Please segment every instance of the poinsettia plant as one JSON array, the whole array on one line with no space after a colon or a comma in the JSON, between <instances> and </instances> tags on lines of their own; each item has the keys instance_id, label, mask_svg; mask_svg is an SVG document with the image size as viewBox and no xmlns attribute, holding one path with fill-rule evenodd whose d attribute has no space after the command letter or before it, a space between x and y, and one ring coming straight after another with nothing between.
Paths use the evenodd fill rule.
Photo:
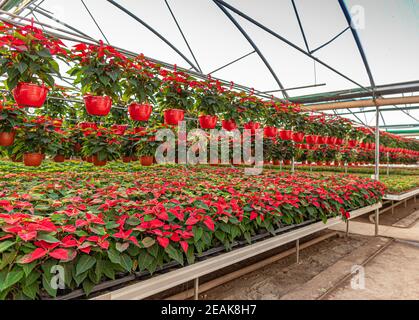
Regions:
<instances>
[{"instance_id":1,"label":"poinsettia plant","mask_svg":"<svg viewBox=\"0 0 419 320\"><path fill-rule=\"evenodd\" d=\"M19 126L23 125L26 114L23 108L19 107L12 103L7 101L2 101L4 102L0 102L0 132L12 132Z\"/></svg>"},{"instance_id":2,"label":"poinsettia plant","mask_svg":"<svg viewBox=\"0 0 419 320\"><path fill-rule=\"evenodd\" d=\"M144 55L140 55L133 60L128 60L125 65L122 76L122 90L123 88L122 100L126 103L132 102L143 103L151 102L155 103L155 94L159 89L161 82L160 78L158 77L160 69L160 65L153 63L145 58Z\"/></svg>"},{"instance_id":3,"label":"poinsettia plant","mask_svg":"<svg viewBox=\"0 0 419 320\"><path fill-rule=\"evenodd\" d=\"M163 110L174 109L178 109L187 111L191 109L194 102L192 89L190 86L190 82L193 78L183 72L177 71L170 71L162 69L160 72L160 76L162 76L162 81L159 90L156 95L157 101L162 111Z\"/></svg>"},{"instance_id":4,"label":"poinsettia plant","mask_svg":"<svg viewBox=\"0 0 419 320\"><path fill-rule=\"evenodd\" d=\"M229 102L225 94L225 89L218 80L215 81L211 79L206 80L208 81L200 82L190 82L190 86L195 89L195 104L194 109L198 114L207 115L211 115L213 116L224 112L228 106Z\"/></svg>"},{"instance_id":5,"label":"poinsettia plant","mask_svg":"<svg viewBox=\"0 0 419 320\"><path fill-rule=\"evenodd\" d=\"M20 27L15 26L5 23L0 23L0 75L7 75L5 82L9 90L14 89L19 82L23 82L35 84L40 84L44 83L52 87L54 84L54 76L61 77L57 58L66 62L67 52L65 46L59 39L51 37L43 33L43 31L31 25Z\"/></svg>"},{"instance_id":6,"label":"poinsettia plant","mask_svg":"<svg viewBox=\"0 0 419 320\"><path fill-rule=\"evenodd\" d=\"M126 57L111 46L105 45L101 41L99 45L94 45L78 44L73 47L71 56L75 64L68 72L70 76L75 77L74 84L80 84L82 93L97 96L110 96L114 101L119 99L122 87L120 81L127 61Z\"/></svg>"},{"instance_id":7,"label":"poinsettia plant","mask_svg":"<svg viewBox=\"0 0 419 320\"><path fill-rule=\"evenodd\" d=\"M107 128L100 126L95 126L97 127L83 129L83 134L84 136L82 148L82 154L87 157L96 156L99 161L105 161L119 159L120 155L119 153L120 147L120 136L113 133L113 131Z\"/></svg>"}]
</instances>

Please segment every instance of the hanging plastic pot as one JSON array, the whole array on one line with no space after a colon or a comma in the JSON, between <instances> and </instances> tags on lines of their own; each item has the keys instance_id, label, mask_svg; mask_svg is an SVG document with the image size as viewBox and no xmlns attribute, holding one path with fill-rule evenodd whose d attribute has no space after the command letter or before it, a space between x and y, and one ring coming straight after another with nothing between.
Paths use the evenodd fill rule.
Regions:
<instances>
[{"instance_id":1,"label":"hanging plastic pot","mask_svg":"<svg viewBox=\"0 0 419 320\"><path fill-rule=\"evenodd\" d=\"M336 138L336 140L335 144L341 146L339 145L343 145L344 140L341 138Z\"/></svg>"},{"instance_id":2,"label":"hanging plastic pot","mask_svg":"<svg viewBox=\"0 0 419 320\"><path fill-rule=\"evenodd\" d=\"M214 129L216 126L218 118L217 116L207 115L202 115L198 117L200 125L202 129Z\"/></svg>"},{"instance_id":3,"label":"hanging plastic pot","mask_svg":"<svg viewBox=\"0 0 419 320\"><path fill-rule=\"evenodd\" d=\"M336 143L337 138L335 137L328 136L327 138L326 136L326 144L331 145L335 145Z\"/></svg>"},{"instance_id":4,"label":"hanging plastic pot","mask_svg":"<svg viewBox=\"0 0 419 320\"><path fill-rule=\"evenodd\" d=\"M142 166L151 166L153 164L154 158L153 156L141 156L140 161Z\"/></svg>"},{"instance_id":5,"label":"hanging plastic pot","mask_svg":"<svg viewBox=\"0 0 419 320\"><path fill-rule=\"evenodd\" d=\"M318 139L318 136L314 135L307 135L306 137L305 135L306 143L308 144L312 144L312 145L317 143Z\"/></svg>"},{"instance_id":6,"label":"hanging plastic pot","mask_svg":"<svg viewBox=\"0 0 419 320\"><path fill-rule=\"evenodd\" d=\"M44 157L44 155L40 153L27 153L23 155L23 161L26 167L27 166L31 166L36 167L40 166Z\"/></svg>"},{"instance_id":7,"label":"hanging plastic pot","mask_svg":"<svg viewBox=\"0 0 419 320\"><path fill-rule=\"evenodd\" d=\"M283 140L291 140L292 136L292 131L290 130L281 130L279 133L279 137Z\"/></svg>"},{"instance_id":8,"label":"hanging plastic pot","mask_svg":"<svg viewBox=\"0 0 419 320\"><path fill-rule=\"evenodd\" d=\"M108 115L111 109L112 103L112 99L108 96L91 96L89 95L84 97L85 107L86 105L86 110L89 115L100 116L104 116Z\"/></svg>"},{"instance_id":9,"label":"hanging plastic pot","mask_svg":"<svg viewBox=\"0 0 419 320\"><path fill-rule=\"evenodd\" d=\"M275 166L279 166L280 164L280 160L276 159L273 160L273 165Z\"/></svg>"},{"instance_id":10,"label":"hanging plastic pot","mask_svg":"<svg viewBox=\"0 0 419 320\"><path fill-rule=\"evenodd\" d=\"M317 143L320 144L326 144L327 142L327 138L329 137L319 136L318 135L318 139Z\"/></svg>"},{"instance_id":11,"label":"hanging plastic pot","mask_svg":"<svg viewBox=\"0 0 419 320\"><path fill-rule=\"evenodd\" d=\"M22 106L29 107L37 108L41 107L44 103L46 99L49 90L46 86L29 83L19 82L15 88L12 92L15 100L17 104Z\"/></svg>"},{"instance_id":12,"label":"hanging plastic pot","mask_svg":"<svg viewBox=\"0 0 419 320\"><path fill-rule=\"evenodd\" d=\"M164 120L165 124L169 125L173 125L177 126L179 122L184 120L184 110L178 109L168 109L164 111Z\"/></svg>"},{"instance_id":13,"label":"hanging plastic pot","mask_svg":"<svg viewBox=\"0 0 419 320\"><path fill-rule=\"evenodd\" d=\"M152 106L149 104L145 103L141 104L133 102L128 107L128 111L131 119L135 121L148 121L151 115L152 111Z\"/></svg>"},{"instance_id":14,"label":"hanging plastic pot","mask_svg":"<svg viewBox=\"0 0 419 320\"><path fill-rule=\"evenodd\" d=\"M264 128L264 133L265 137L272 138L277 136L278 130L276 127L271 127L269 126Z\"/></svg>"},{"instance_id":15,"label":"hanging plastic pot","mask_svg":"<svg viewBox=\"0 0 419 320\"><path fill-rule=\"evenodd\" d=\"M291 164L291 160L283 160L283 164L286 165L290 165Z\"/></svg>"},{"instance_id":16,"label":"hanging plastic pot","mask_svg":"<svg viewBox=\"0 0 419 320\"><path fill-rule=\"evenodd\" d=\"M294 132L292 135L292 140L297 143L301 143L304 139L304 135L306 135L302 132Z\"/></svg>"},{"instance_id":17,"label":"hanging plastic pot","mask_svg":"<svg viewBox=\"0 0 419 320\"><path fill-rule=\"evenodd\" d=\"M12 132L0 132L0 146L6 147L9 146L13 145L15 137L16 132L14 131L10 131Z\"/></svg>"},{"instance_id":18,"label":"hanging plastic pot","mask_svg":"<svg viewBox=\"0 0 419 320\"><path fill-rule=\"evenodd\" d=\"M354 148L357 144L358 143L357 140L349 140L348 143L348 147L350 148Z\"/></svg>"},{"instance_id":19,"label":"hanging plastic pot","mask_svg":"<svg viewBox=\"0 0 419 320\"><path fill-rule=\"evenodd\" d=\"M247 122L249 123L244 124L244 129L251 130L251 133L254 134L255 134L256 130L260 128L260 123L251 121Z\"/></svg>"},{"instance_id":20,"label":"hanging plastic pot","mask_svg":"<svg viewBox=\"0 0 419 320\"><path fill-rule=\"evenodd\" d=\"M236 129L237 129L237 125L234 119L229 119L231 120L222 120L222 128L227 131L232 131Z\"/></svg>"}]
</instances>

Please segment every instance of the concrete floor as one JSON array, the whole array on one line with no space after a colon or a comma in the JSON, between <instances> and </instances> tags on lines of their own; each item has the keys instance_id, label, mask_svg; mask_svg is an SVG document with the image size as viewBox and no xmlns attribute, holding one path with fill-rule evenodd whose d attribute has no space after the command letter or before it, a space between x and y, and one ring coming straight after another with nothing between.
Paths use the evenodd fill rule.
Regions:
<instances>
[{"instance_id":1,"label":"concrete floor","mask_svg":"<svg viewBox=\"0 0 419 320\"><path fill-rule=\"evenodd\" d=\"M419 300L419 221L414 222L409 228L399 228L392 226L381 226L379 231L380 237L374 237L374 225L368 222L350 221L350 236L348 240L342 237L328 240L302 251L301 256L302 262L297 266L294 255L204 293L200 299L241 299L245 300L258 299L303 299L307 300L320 299L410 299ZM361 273L352 273L354 266L363 265L365 289L362 287ZM334 230L345 231L345 223L335 226ZM360 288L352 288L354 283L361 284ZM417 211L411 214L417 217Z\"/></svg>"}]
</instances>

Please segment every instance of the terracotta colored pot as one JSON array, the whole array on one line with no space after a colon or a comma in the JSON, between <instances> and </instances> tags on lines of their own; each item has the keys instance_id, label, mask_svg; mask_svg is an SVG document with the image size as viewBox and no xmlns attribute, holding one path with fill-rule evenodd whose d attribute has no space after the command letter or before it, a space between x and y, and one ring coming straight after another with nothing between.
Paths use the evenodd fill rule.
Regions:
<instances>
[{"instance_id":1,"label":"terracotta colored pot","mask_svg":"<svg viewBox=\"0 0 419 320\"><path fill-rule=\"evenodd\" d=\"M222 128L227 131L232 131L236 129L237 129L237 125L234 119L230 119L232 120L222 120Z\"/></svg>"},{"instance_id":2,"label":"terracotta colored pot","mask_svg":"<svg viewBox=\"0 0 419 320\"><path fill-rule=\"evenodd\" d=\"M128 111L131 119L135 121L148 121L151 115L152 111L152 107L151 105L147 103L143 103L143 104L132 102L128 107Z\"/></svg>"},{"instance_id":3,"label":"terracotta colored pot","mask_svg":"<svg viewBox=\"0 0 419 320\"><path fill-rule=\"evenodd\" d=\"M297 143L301 143L304 139L305 134L302 132L294 132L292 135L292 140Z\"/></svg>"},{"instance_id":4,"label":"terracotta colored pot","mask_svg":"<svg viewBox=\"0 0 419 320\"><path fill-rule=\"evenodd\" d=\"M321 161L317 161L316 163L318 166L322 166L323 164L323 162Z\"/></svg>"},{"instance_id":5,"label":"terracotta colored pot","mask_svg":"<svg viewBox=\"0 0 419 320\"><path fill-rule=\"evenodd\" d=\"M281 130L279 133L279 137L283 140L291 140L292 136L292 131L290 130Z\"/></svg>"},{"instance_id":6,"label":"terracotta colored pot","mask_svg":"<svg viewBox=\"0 0 419 320\"><path fill-rule=\"evenodd\" d=\"M46 99L49 90L46 86L42 85L42 86L30 83L19 82L13 91L13 95L15 100L18 105L23 106L37 108L41 107L44 103Z\"/></svg>"},{"instance_id":7,"label":"terracotta colored pot","mask_svg":"<svg viewBox=\"0 0 419 320\"><path fill-rule=\"evenodd\" d=\"M107 160L100 160L99 161L98 156L94 155L93 158L93 164L96 166L105 166L107 164Z\"/></svg>"},{"instance_id":8,"label":"terracotta colored pot","mask_svg":"<svg viewBox=\"0 0 419 320\"><path fill-rule=\"evenodd\" d=\"M128 163L132 161L132 157L128 156L124 156L123 158L122 156L122 160L124 163Z\"/></svg>"},{"instance_id":9,"label":"terracotta colored pot","mask_svg":"<svg viewBox=\"0 0 419 320\"><path fill-rule=\"evenodd\" d=\"M291 164L291 160L283 160L283 164L286 165L290 165Z\"/></svg>"},{"instance_id":10,"label":"terracotta colored pot","mask_svg":"<svg viewBox=\"0 0 419 320\"><path fill-rule=\"evenodd\" d=\"M74 146L74 151L76 152L80 152L82 147L80 143L75 143Z\"/></svg>"},{"instance_id":11,"label":"terracotta colored pot","mask_svg":"<svg viewBox=\"0 0 419 320\"><path fill-rule=\"evenodd\" d=\"M140 159L136 156L132 156L131 159L131 161L137 161Z\"/></svg>"},{"instance_id":12,"label":"terracotta colored pot","mask_svg":"<svg viewBox=\"0 0 419 320\"><path fill-rule=\"evenodd\" d=\"M280 160L276 159L273 160L273 165L275 166L279 166L280 164Z\"/></svg>"},{"instance_id":13,"label":"terracotta colored pot","mask_svg":"<svg viewBox=\"0 0 419 320\"><path fill-rule=\"evenodd\" d=\"M94 159L94 157L92 156L88 156L87 158L86 156L86 161L89 163L93 163Z\"/></svg>"},{"instance_id":14,"label":"terracotta colored pot","mask_svg":"<svg viewBox=\"0 0 419 320\"><path fill-rule=\"evenodd\" d=\"M16 132L14 131L10 131L12 132L0 132L0 146L6 147L9 146L13 145L15 137Z\"/></svg>"},{"instance_id":15,"label":"terracotta colored pot","mask_svg":"<svg viewBox=\"0 0 419 320\"><path fill-rule=\"evenodd\" d=\"M184 120L184 110L178 109L169 109L164 111L164 123L168 125L178 125L178 121L179 122Z\"/></svg>"},{"instance_id":16,"label":"terracotta colored pot","mask_svg":"<svg viewBox=\"0 0 419 320\"><path fill-rule=\"evenodd\" d=\"M276 137L277 133L278 133L278 129L275 127L271 127L269 126L264 128L264 133L265 137L271 138Z\"/></svg>"},{"instance_id":17,"label":"terracotta colored pot","mask_svg":"<svg viewBox=\"0 0 419 320\"><path fill-rule=\"evenodd\" d=\"M154 161L154 157L152 156L142 156L140 159L141 165L144 166L150 166L152 165Z\"/></svg>"},{"instance_id":18,"label":"terracotta colored pot","mask_svg":"<svg viewBox=\"0 0 419 320\"><path fill-rule=\"evenodd\" d=\"M98 116L104 116L108 115L111 109L112 103L112 99L108 96L92 96L88 95L90 96L85 96L84 99L85 104L87 113L91 115Z\"/></svg>"},{"instance_id":19,"label":"terracotta colored pot","mask_svg":"<svg viewBox=\"0 0 419 320\"><path fill-rule=\"evenodd\" d=\"M331 164L331 162L330 161L326 161L325 164L326 166L330 166Z\"/></svg>"},{"instance_id":20,"label":"terracotta colored pot","mask_svg":"<svg viewBox=\"0 0 419 320\"><path fill-rule=\"evenodd\" d=\"M198 117L199 121L199 122L202 129L214 129L216 126L218 118L217 116L207 115L202 115Z\"/></svg>"},{"instance_id":21,"label":"terracotta colored pot","mask_svg":"<svg viewBox=\"0 0 419 320\"><path fill-rule=\"evenodd\" d=\"M303 161L301 161L302 166L303 165L307 165L307 161L305 160Z\"/></svg>"},{"instance_id":22,"label":"terracotta colored pot","mask_svg":"<svg viewBox=\"0 0 419 320\"><path fill-rule=\"evenodd\" d=\"M44 155L39 153L27 153L23 155L23 161L25 165L26 166L30 166L37 167L41 165Z\"/></svg>"},{"instance_id":23,"label":"terracotta colored pot","mask_svg":"<svg viewBox=\"0 0 419 320\"><path fill-rule=\"evenodd\" d=\"M65 159L64 155L57 155L53 158L54 162L64 162L65 160Z\"/></svg>"}]
</instances>

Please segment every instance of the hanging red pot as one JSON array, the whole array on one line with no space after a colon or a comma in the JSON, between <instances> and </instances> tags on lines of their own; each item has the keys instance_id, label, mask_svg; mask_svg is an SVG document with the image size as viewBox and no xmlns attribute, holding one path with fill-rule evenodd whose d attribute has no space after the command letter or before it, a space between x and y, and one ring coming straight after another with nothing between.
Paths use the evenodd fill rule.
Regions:
<instances>
[{"instance_id":1,"label":"hanging red pot","mask_svg":"<svg viewBox=\"0 0 419 320\"><path fill-rule=\"evenodd\" d=\"M40 166L44 157L44 155L39 153L27 153L23 155L23 161L26 167L27 166L31 166L36 167Z\"/></svg>"},{"instance_id":2,"label":"hanging red pot","mask_svg":"<svg viewBox=\"0 0 419 320\"><path fill-rule=\"evenodd\" d=\"M12 132L0 132L0 146L6 147L9 146L13 145L15 137L16 132L14 131L10 131Z\"/></svg>"},{"instance_id":3,"label":"hanging red pot","mask_svg":"<svg viewBox=\"0 0 419 320\"><path fill-rule=\"evenodd\" d=\"M202 115L198 117L199 121L199 122L202 129L214 129L216 126L218 118L217 116L207 115Z\"/></svg>"},{"instance_id":4,"label":"hanging red pot","mask_svg":"<svg viewBox=\"0 0 419 320\"><path fill-rule=\"evenodd\" d=\"M153 156L141 156L140 161L142 166L151 166L153 164L154 158Z\"/></svg>"},{"instance_id":5,"label":"hanging red pot","mask_svg":"<svg viewBox=\"0 0 419 320\"><path fill-rule=\"evenodd\" d=\"M276 137L277 133L278 133L278 129L275 127L274 127L269 126L264 128L264 133L265 137L271 138Z\"/></svg>"},{"instance_id":6,"label":"hanging red pot","mask_svg":"<svg viewBox=\"0 0 419 320\"><path fill-rule=\"evenodd\" d=\"M251 121L245 124L244 125L244 129L251 130L251 133L254 134L256 130L260 128L260 123Z\"/></svg>"},{"instance_id":7,"label":"hanging red pot","mask_svg":"<svg viewBox=\"0 0 419 320\"><path fill-rule=\"evenodd\" d=\"M357 144L357 140L349 140L348 143L348 147L350 148L354 148Z\"/></svg>"},{"instance_id":8,"label":"hanging red pot","mask_svg":"<svg viewBox=\"0 0 419 320\"><path fill-rule=\"evenodd\" d=\"M19 82L15 88L12 92L15 100L17 104L22 106L29 107L37 108L41 107L44 103L46 99L49 90L46 86L29 83Z\"/></svg>"},{"instance_id":9,"label":"hanging red pot","mask_svg":"<svg viewBox=\"0 0 419 320\"><path fill-rule=\"evenodd\" d=\"M128 163L132 161L132 157L128 156L124 156L123 155L122 160L124 163Z\"/></svg>"},{"instance_id":10,"label":"hanging red pot","mask_svg":"<svg viewBox=\"0 0 419 320\"><path fill-rule=\"evenodd\" d=\"M369 150L374 150L375 148L375 143L370 143L369 148L371 149Z\"/></svg>"},{"instance_id":11,"label":"hanging red pot","mask_svg":"<svg viewBox=\"0 0 419 320\"><path fill-rule=\"evenodd\" d=\"M135 121L148 121L151 115L152 111L152 107L150 104L146 103L141 104L133 102L128 107L128 111L131 119Z\"/></svg>"},{"instance_id":12,"label":"hanging red pot","mask_svg":"<svg viewBox=\"0 0 419 320\"><path fill-rule=\"evenodd\" d=\"M322 166L323 164L323 162L321 161L317 161L316 163L318 166Z\"/></svg>"},{"instance_id":13,"label":"hanging red pot","mask_svg":"<svg viewBox=\"0 0 419 320\"><path fill-rule=\"evenodd\" d=\"M309 144L316 144L318 140L318 136L314 135L307 135L306 137L305 135L306 143Z\"/></svg>"},{"instance_id":14,"label":"hanging red pot","mask_svg":"<svg viewBox=\"0 0 419 320\"><path fill-rule=\"evenodd\" d=\"M329 145L335 145L336 143L337 138L336 137L328 136L327 138L326 136L326 140L325 143Z\"/></svg>"},{"instance_id":15,"label":"hanging red pot","mask_svg":"<svg viewBox=\"0 0 419 320\"><path fill-rule=\"evenodd\" d=\"M341 146L339 145L343 145L344 141L342 138L336 138L336 143L334 144Z\"/></svg>"},{"instance_id":16,"label":"hanging red pot","mask_svg":"<svg viewBox=\"0 0 419 320\"><path fill-rule=\"evenodd\" d=\"M237 125L234 119L229 119L231 120L222 120L222 128L227 131L232 131L236 129L237 129Z\"/></svg>"},{"instance_id":17,"label":"hanging red pot","mask_svg":"<svg viewBox=\"0 0 419 320\"><path fill-rule=\"evenodd\" d=\"M291 160L283 160L283 164L286 165L290 165L291 164Z\"/></svg>"},{"instance_id":18,"label":"hanging red pot","mask_svg":"<svg viewBox=\"0 0 419 320\"><path fill-rule=\"evenodd\" d=\"M304 139L304 135L306 135L302 132L294 132L292 135L292 140L297 143L299 143L303 141Z\"/></svg>"},{"instance_id":19,"label":"hanging red pot","mask_svg":"<svg viewBox=\"0 0 419 320\"><path fill-rule=\"evenodd\" d=\"M318 139L317 143L320 144L326 144L327 142L327 138L329 137L319 136L318 135Z\"/></svg>"},{"instance_id":20,"label":"hanging red pot","mask_svg":"<svg viewBox=\"0 0 419 320\"><path fill-rule=\"evenodd\" d=\"M178 125L178 121L179 122L184 120L184 110L178 109L168 109L164 111L164 120L165 124L172 125Z\"/></svg>"},{"instance_id":21,"label":"hanging red pot","mask_svg":"<svg viewBox=\"0 0 419 320\"><path fill-rule=\"evenodd\" d=\"M65 161L65 159L64 155L57 155L53 158L54 162L61 163Z\"/></svg>"},{"instance_id":22,"label":"hanging red pot","mask_svg":"<svg viewBox=\"0 0 419 320\"><path fill-rule=\"evenodd\" d=\"M292 136L292 131L290 130L281 130L279 133L279 137L283 140L291 140Z\"/></svg>"},{"instance_id":23,"label":"hanging red pot","mask_svg":"<svg viewBox=\"0 0 419 320\"><path fill-rule=\"evenodd\" d=\"M280 160L276 159L273 160L273 165L275 166L279 166L280 164Z\"/></svg>"},{"instance_id":24,"label":"hanging red pot","mask_svg":"<svg viewBox=\"0 0 419 320\"><path fill-rule=\"evenodd\" d=\"M104 116L108 115L111 109L112 103L112 99L108 96L93 96L89 95L84 97L85 107L86 105L86 110L89 115L100 116Z\"/></svg>"}]
</instances>

